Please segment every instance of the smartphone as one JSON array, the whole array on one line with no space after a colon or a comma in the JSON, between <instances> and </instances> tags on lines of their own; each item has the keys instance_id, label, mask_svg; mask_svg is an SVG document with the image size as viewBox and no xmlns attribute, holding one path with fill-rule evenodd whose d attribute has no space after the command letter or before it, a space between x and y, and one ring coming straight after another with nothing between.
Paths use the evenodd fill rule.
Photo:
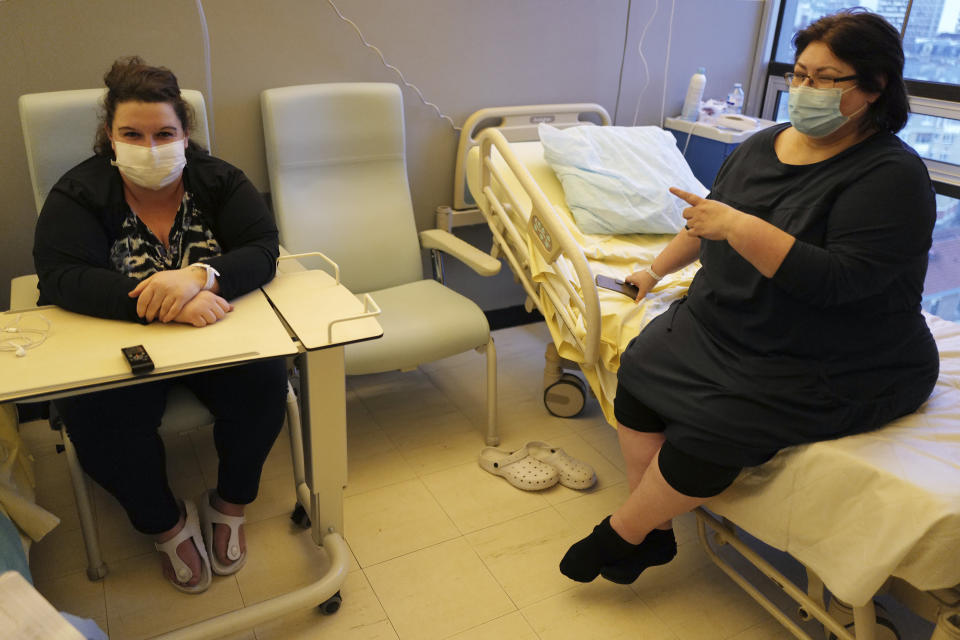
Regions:
<instances>
[{"instance_id":1,"label":"smartphone","mask_svg":"<svg viewBox=\"0 0 960 640\"><path fill-rule=\"evenodd\" d=\"M617 292L621 293L633 299L637 297L639 290L636 286L630 283L604 275L596 275L596 282L597 286Z\"/></svg>"}]
</instances>

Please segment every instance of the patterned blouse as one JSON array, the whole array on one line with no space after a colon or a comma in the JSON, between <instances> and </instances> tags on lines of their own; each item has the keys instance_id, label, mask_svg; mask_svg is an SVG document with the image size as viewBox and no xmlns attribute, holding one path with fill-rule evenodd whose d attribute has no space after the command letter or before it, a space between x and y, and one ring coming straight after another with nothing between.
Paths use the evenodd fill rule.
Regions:
<instances>
[{"instance_id":1,"label":"patterned blouse","mask_svg":"<svg viewBox=\"0 0 960 640\"><path fill-rule=\"evenodd\" d=\"M109 251L114 270L141 281L155 272L181 268L207 258L220 255L222 251L203 215L195 206L193 197L189 192L185 192L169 235L169 250L130 208L121 226L121 233Z\"/></svg>"}]
</instances>

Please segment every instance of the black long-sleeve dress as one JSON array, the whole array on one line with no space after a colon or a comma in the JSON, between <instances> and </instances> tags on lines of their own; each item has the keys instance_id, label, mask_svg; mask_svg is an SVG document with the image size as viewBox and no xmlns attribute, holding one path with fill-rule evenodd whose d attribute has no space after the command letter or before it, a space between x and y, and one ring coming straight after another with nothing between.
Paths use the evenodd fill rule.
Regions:
<instances>
[{"instance_id":1,"label":"black long-sleeve dress","mask_svg":"<svg viewBox=\"0 0 960 640\"><path fill-rule=\"evenodd\" d=\"M729 466L751 466L764 462L782 447L872 430L919 407L932 390L940 367L936 346L919 309L936 211L934 193L926 168L914 151L891 133L878 133L823 162L806 165L781 164L774 150L774 138L789 125L777 125L754 135L730 156L720 172L709 197L767 221L797 238L774 277L767 279L724 241L701 240L701 267L685 297L649 324L622 354L618 380L625 389L663 418L667 440L686 453Z\"/></svg>"}]
</instances>

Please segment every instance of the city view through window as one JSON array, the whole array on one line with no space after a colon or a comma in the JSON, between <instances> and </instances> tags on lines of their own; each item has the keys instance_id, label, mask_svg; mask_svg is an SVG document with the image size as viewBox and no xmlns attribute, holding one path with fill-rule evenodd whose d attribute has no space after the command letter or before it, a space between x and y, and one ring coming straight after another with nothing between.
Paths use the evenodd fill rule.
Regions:
<instances>
[{"instance_id":1,"label":"city view through window","mask_svg":"<svg viewBox=\"0 0 960 640\"><path fill-rule=\"evenodd\" d=\"M774 57L777 62L793 64L792 35L819 17L856 4L881 14L902 32L905 57L905 77L910 80L960 85L960 0L914 0L907 16L909 0L861 0L855 3L842 0L785 0L783 20ZM924 293L923 309L949 320L960 321L960 199L937 195L937 218ZM960 167L960 120L914 113L899 136L909 144L924 158ZM786 97L783 93L777 104L776 118L779 122L789 120Z\"/></svg>"}]
</instances>

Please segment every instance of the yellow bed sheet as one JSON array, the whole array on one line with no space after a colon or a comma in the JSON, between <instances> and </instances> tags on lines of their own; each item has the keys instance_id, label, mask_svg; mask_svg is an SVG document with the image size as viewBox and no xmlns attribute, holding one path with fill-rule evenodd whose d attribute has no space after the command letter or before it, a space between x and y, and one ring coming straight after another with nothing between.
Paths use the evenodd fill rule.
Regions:
<instances>
[{"instance_id":1,"label":"yellow bed sheet","mask_svg":"<svg viewBox=\"0 0 960 640\"><path fill-rule=\"evenodd\" d=\"M595 367L590 362L581 368L583 373L599 401L605 417L614 426L613 406L620 355L629 343L649 321L662 313L675 300L685 294L699 265L695 264L665 277L639 305L624 295L604 289L598 289L602 330L599 357ZM601 274L621 278L650 264L672 237L668 235L633 234L627 235L595 235L582 233L576 225L572 214L566 203L562 186L553 170L544 158L542 144L538 141L512 143L511 148L530 173L565 224L574 240L581 248L594 274ZM541 295L540 305L560 356L581 363L582 355L576 342L558 316L550 299ZM494 147L494 162L508 178L508 187L517 197L520 210L512 212L520 229L525 229L531 210L531 201L510 174L505 163ZM531 275L536 282L562 277L562 270L546 264L528 242L527 252L532 256ZM472 193L479 193L479 147L474 147L468 156L467 179ZM587 330L580 321L574 330L582 340Z\"/></svg>"}]
</instances>

